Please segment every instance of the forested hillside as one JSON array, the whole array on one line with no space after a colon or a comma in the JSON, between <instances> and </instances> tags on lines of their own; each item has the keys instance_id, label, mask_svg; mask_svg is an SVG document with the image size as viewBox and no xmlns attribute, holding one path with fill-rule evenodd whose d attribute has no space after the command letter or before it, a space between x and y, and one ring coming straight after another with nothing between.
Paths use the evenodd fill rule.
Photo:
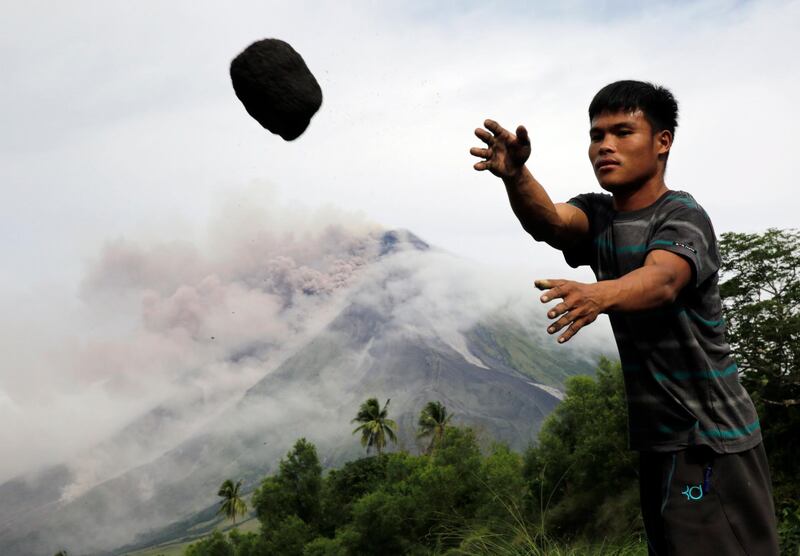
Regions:
<instances>
[{"instance_id":1,"label":"forested hillside","mask_svg":"<svg viewBox=\"0 0 800 556\"><path fill-rule=\"evenodd\" d=\"M487 447L470 427L464 427L440 404L431 402L436 418L423 412L419 419L420 435L431 439L426 452L416 455L401 451L359 458L323 475L314 445L301 438L284 458L277 473L264 479L251 500L260 526L257 531L216 533L185 548L187 556L283 554L301 556L367 554L537 554L646 554L638 502L637 454L627 450L624 390L619 364L602 358L595 375L567 378L566 397L542 426L537 443L520 454L497 442ZM772 474L783 554L800 554L800 478L797 473L798 393L797 345L800 328L799 233L772 229L764 234L724 234L721 244L724 261L722 280L729 340L743 369L742 378L758 407ZM377 408L369 429L381 436L364 436L366 447L381 450L390 445L392 423L386 406Z\"/></svg>"}]
</instances>

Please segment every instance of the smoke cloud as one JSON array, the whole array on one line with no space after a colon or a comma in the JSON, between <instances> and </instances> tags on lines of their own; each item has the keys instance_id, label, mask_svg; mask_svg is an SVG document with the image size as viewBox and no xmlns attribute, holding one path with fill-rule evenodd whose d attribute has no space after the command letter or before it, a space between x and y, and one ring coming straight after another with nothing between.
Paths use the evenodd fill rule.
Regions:
<instances>
[{"instance_id":1,"label":"smoke cloud","mask_svg":"<svg viewBox=\"0 0 800 556\"><path fill-rule=\"evenodd\" d=\"M328 207L315 209L283 205L268 195L254 201L250 191L228 199L212 219L203 237L194 241L163 238L159 241L118 238L108 241L88 263L75 298L38 317L62 322L38 348L42 355L25 359L22 354L36 342L25 343L11 352L17 359L16 372L3 372L0 417L12 426L2 428L0 441L18 456L0 461L0 480L62 461L79 461L81 481L64 495L71 498L91 485L139 464L205 426L189 410L198 399L208 406L209 419L267 373L329 322L346 301L375 308L411 334L442 339L467 358L471 358L460 333L488 315L498 312L526 323L537 309L530 277L512 272L491 270L437 249L401 251L390 257L380 257L382 228L364 217ZM140 416L165 402L173 413L160 434L126 435L137 440L133 445L102 444ZM592 342L592 332L586 329L573 344ZM193 422L185 423L182 404L186 405ZM532 339L547 341L540 332L532 331Z\"/></svg>"}]
</instances>

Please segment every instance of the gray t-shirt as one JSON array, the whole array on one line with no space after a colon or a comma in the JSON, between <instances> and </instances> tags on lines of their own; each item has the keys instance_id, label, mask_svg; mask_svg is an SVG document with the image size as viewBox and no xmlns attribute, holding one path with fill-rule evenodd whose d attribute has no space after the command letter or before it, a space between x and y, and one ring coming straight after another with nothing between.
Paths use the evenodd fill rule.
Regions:
<instances>
[{"instance_id":1,"label":"gray t-shirt","mask_svg":"<svg viewBox=\"0 0 800 556\"><path fill-rule=\"evenodd\" d=\"M609 316L621 359L627 398L630 448L638 450L670 451L696 445L707 445L719 453L745 451L761 442L759 421L751 399L739 381L737 367L725 338L725 328L718 285L719 254L715 235L709 217L689 193L669 190L652 205L635 211L619 212L614 210L611 195L598 193L579 194L568 202L584 211L590 221L590 234L586 241L563 252L569 266L590 265L599 281L615 279L643 266L647 253L661 248L682 256L692 265L693 277L674 303L656 309L634 312L610 312Z\"/></svg>"}]
</instances>

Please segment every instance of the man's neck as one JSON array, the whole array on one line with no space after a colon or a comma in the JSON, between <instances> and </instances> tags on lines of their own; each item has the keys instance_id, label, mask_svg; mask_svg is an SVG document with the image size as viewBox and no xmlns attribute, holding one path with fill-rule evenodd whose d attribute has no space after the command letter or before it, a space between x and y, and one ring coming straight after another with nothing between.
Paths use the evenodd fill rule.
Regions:
<instances>
[{"instance_id":1,"label":"man's neck","mask_svg":"<svg viewBox=\"0 0 800 556\"><path fill-rule=\"evenodd\" d=\"M648 207L657 201L668 189L661 175L648 181L640 187L635 189L621 190L613 192L613 205L615 210L619 212L624 212L636 210Z\"/></svg>"}]
</instances>

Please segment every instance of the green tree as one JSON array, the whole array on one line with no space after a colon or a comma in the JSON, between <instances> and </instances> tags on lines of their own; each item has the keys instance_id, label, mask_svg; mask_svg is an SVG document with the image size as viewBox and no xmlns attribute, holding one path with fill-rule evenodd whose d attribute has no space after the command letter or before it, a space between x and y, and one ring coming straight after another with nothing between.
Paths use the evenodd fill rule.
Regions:
<instances>
[{"instance_id":1,"label":"green tree","mask_svg":"<svg viewBox=\"0 0 800 556\"><path fill-rule=\"evenodd\" d=\"M316 530L320 517L320 494L322 483L322 470L314 444L302 437L280 462L278 473L274 476L265 478L254 494L252 503L266 533L275 529L290 516L295 516Z\"/></svg>"},{"instance_id":2,"label":"green tree","mask_svg":"<svg viewBox=\"0 0 800 556\"><path fill-rule=\"evenodd\" d=\"M446 408L440 401L429 401L421 412L418 423L419 429L418 438L430 437L430 442L427 448L427 453L431 453L435 447L439 445L444 437L445 430L453 416L448 413Z\"/></svg>"},{"instance_id":3,"label":"green tree","mask_svg":"<svg viewBox=\"0 0 800 556\"><path fill-rule=\"evenodd\" d=\"M292 494L293 512L304 522L308 524L316 524L320 511L320 494L322 483L322 469L315 446L304 438L300 438L295 444L293 448L279 464L278 478L287 490Z\"/></svg>"},{"instance_id":4,"label":"green tree","mask_svg":"<svg viewBox=\"0 0 800 556\"><path fill-rule=\"evenodd\" d=\"M726 317L727 338L735 353L742 375L742 381L758 401L767 405L788 407L800 405L800 231L770 229L761 234L724 233L720 245L723 281L720 286Z\"/></svg>"},{"instance_id":5,"label":"green tree","mask_svg":"<svg viewBox=\"0 0 800 556\"><path fill-rule=\"evenodd\" d=\"M366 447L367 453L369 453L370 448L375 447L380 456L387 442L387 438L393 442L397 441L395 432L396 424L394 421L388 418L388 407L390 399L387 400L382 410L376 398L370 398L361 404L358 414L351 422L361 424L353 431L353 435L361 431L361 444Z\"/></svg>"},{"instance_id":6,"label":"green tree","mask_svg":"<svg viewBox=\"0 0 800 556\"><path fill-rule=\"evenodd\" d=\"M477 517L484 523L511 523L522 517L522 508L526 485L523 473L523 457L518 453L513 451L503 444L495 443L492 447L491 453L482 460L480 469L481 485L481 499L477 506Z\"/></svg>"},{"instance_id":7,"label":"green tree","mask_svg":"<svg viewBox=\"0 0 800 556\"><path fill-rule=\"evenodd\" d=\"M261 554L267 555L284 556L303 556L304 546L314 538L313 530L307 523L295 515L291 515L284 518L279 522L269 531L265 531L263 547Z\"/></svg>"},{"instance_id":8,"label":"green tree","mask_svg":"<svg viewBox=\"0 0 800 556\"><path fill-rule=\"evenodd\" d=\"M184 553L185 556L234 556L234 548L220 531L214 531L213 534L195 543L190 544L186 549Z\"/></svg>"},{"instance_id":9,"label":"green tree","mask_svg":"<svg viewBox=\"0 0 800 556\"><path fill-rule=\"evenodd\" d=\"M232 480L228 479L223 482L218 492L218 496L222 498L221 504L217 513L222 514L227 518L232 520L235 526L237 515L245 515L247 511L247 506L240 496L240 491L242 483L241 480L234 484Z\"/></svg>"},{"instance_id":10,"label":"green tree","mask_svg":"<svg viewBox=\"0 0 800 556\"><path fill-rule=\"evenodd\" d=\"M758 408L764 445L770 464L777 512L782 521L780 530L785 550L798 550L800 543L800 480L797 473L797 463L800 459L800 444L796 441L800 433L800 231L771 229L761 233L724 233L720 243L722 280L720 290L723 300L727 337L741 372L741 381L750 393Z\"/></svg>"},{"instance_id":11,"label":"green tree","mask_svg":"<svg viewBox=\"0 0 800 556\"><path fill-rule=\"evenodd\" d=\"M349 554L340 537L335 539L325 537L318 537L305 545L304 549L303 556L348 556Z\"/></svg>"},{"instance_id":12,"label":"green tree","mask_svg":"<svg viewBox=\"0 0 800 556\"><path fill-rule=\"evenodd\" d=\"M579 533L591 538L622 536L639 528L637 453L627 450L627 414L621 365L601 357L595 377L575 376L567 380L565 399L545 421L538 435L538 444L526 452L524 473L529 485L527 501L528 514L532 521L544 523L549 534L566 536Z\"/></svg>"},{"instance_id":13,"label":"green tree","mask_svg":"<svg viewBox=\"0 0 800 556\"><path fill-rule=\"evenodd\" d=\"M352 516L352 506L361 497L375 490L385 482L386 474L387 458L366 457L345 463L341 469L331 469L324 479L321 497L322 501L322 519L323 523L322 532L329 536L333 536L336 529L349 522Z\"/></svg>"},{"instance_id":14,"label":"green tree","mask_svg":"<svg viewBox=\"0 0 800 556\"><path fill-rule=\"evenodd\" d=\"M410 543L408 539L408 528L405 522L410 511L407 497L382 490L378 490L362 497L354 504L351 528L357 534L352 537L350 549L353 554L403 554L407 553Z\"/></svg>"},{"instance_id":15,"label":"green tree","mask_svg":"<svg viewBox=\"0 0 800 556\"><path fill-rule=\"evenodd\" d=\"M230 544L232 545L235 556L261 556L267 553L264 537L260 534L253 532L242 533L234 528L228 534Z\"/></svg>"}]
</instances>

